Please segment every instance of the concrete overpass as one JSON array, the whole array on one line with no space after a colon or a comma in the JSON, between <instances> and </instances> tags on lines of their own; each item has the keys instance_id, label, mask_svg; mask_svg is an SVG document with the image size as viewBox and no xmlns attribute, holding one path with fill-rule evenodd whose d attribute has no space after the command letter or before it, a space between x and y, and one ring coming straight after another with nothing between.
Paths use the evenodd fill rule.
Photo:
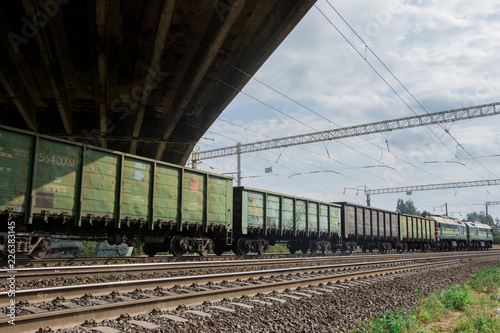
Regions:
<instances>
[{"instance_id":1,"label":"concrete overpass","mask_svg":"<svg viewBox=\"0 0 500 333\"><path fill-rule=\"evenodd\" d=\"M17 0L0 2L0 32L2 40L0 47L0 123L6 125L183 165L199 139L246 83L296 25L315 2L310 0L41 0Z\"/></svg>"}]
</instances>

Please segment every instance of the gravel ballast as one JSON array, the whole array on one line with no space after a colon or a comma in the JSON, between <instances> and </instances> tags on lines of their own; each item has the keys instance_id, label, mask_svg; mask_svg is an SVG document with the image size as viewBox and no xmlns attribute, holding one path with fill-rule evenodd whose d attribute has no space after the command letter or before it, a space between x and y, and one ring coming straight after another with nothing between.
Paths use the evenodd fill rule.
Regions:
<instances>
[{"instance_id":1,"label":"gravel ballast","mask_svg":"<svg viewBox=\"0 0 500 333\"><path fill-rule=\"evenodd\" d=\"M302 290L291 291L305 294L309 292L311 296L298 299L291 297L284 297L282 293L224 300L215 304L209 303L191 308L181 307L172 311L157 310L150 313L132 317L125 315L119 318L96 323L90 320L81 326L57 331L60 332L90 332L97 327L111 327L124 332L338 332L349 331L358 325L389 310L410 309L416 302L415 291L419 290L423 298L433 292L468 280L479 270L488 265L495 265L495 261L483 261L457 264L380 277L365 284L356 284L364 280L358 280L345 284L334 284L327 287L339 286L339 289L334 289L330 292L311 292L315 288L302 288ZM164 314L173 315L188 319L184 322L177 322L159 316ZM154 330L135 325L133 320L155 324ZM205 317L186 312L188 310L198 310L211 314ZM232 309L236 312L221 311L212 307L216 305ZM284 303L268 300L268 296L285 299ZM235 306L235 302L250 305L251 309ZM268 304L254 302L256 300L264 301ZM318 286L324 289L328 286Z\"/></svg>"}]
</instances>

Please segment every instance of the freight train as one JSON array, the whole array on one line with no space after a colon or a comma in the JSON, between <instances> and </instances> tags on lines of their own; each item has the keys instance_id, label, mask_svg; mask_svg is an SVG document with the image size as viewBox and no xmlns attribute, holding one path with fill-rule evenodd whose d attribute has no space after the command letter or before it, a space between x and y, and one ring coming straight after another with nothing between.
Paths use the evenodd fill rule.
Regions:
<instances>
[{"instance_id":1,"label":"freight train","mask_svg":"<svg viewBox=\"0 0 500 333\"><path fill-rule=\"evenodd\" d=\"M231 178L128 154L64 140L0 125L0 253L3 257L20 254L42 259L51 251L53 237L73 235L80 237L107 238L110 245L126 243L132 246L140 238L145 254L152 256L159 252L170 252L176 257L188 252L205 256L212 250L218 255L231 250L240 255L254 252L261 254L276 242L286 242L290 252L353 252L358 246L364 251L380 251L489 249L492 245L492 232L489 226L478 223L462 222L445 217L422 218L350 203L332 203L244 187L234 187Z\"/></svg>"}]
</instances>

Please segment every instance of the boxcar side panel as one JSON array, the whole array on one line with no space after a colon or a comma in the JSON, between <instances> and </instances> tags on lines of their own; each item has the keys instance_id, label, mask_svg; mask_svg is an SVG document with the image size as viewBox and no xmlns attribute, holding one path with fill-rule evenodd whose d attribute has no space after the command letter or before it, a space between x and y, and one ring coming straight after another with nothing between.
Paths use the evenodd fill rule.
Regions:
<instances>
[{"instance_id":1,"label":"boxcar side panel","mask_svg":"<svg viewBox=\"0 0 500 333\"><path fill-rule=\"evenodd\" d=\"M29 185L32 163L31 158L34 148L33 137L23 134L0 129L0 211L5 211L11 209L17 213L25 213L28 202L30 185Z\"/></svg>"},{"instance_id":2,"label":"boxcar side panel","mask_svg":"<svg viewBox=\"0 0 500 333\"><path fill-rule=\"evenodd\" d=\"M400 240L403 241L407 241L408 237L407 222L407 218L409 218L405 215L400 214L399 217L399 232Z\"/></svg>"},{"instance_id":3,"label":"boxcar side panel","mask_svg":"<svg viewBox=\"0 0 500 333\"><path fill-rule=\"evenodd\" d=\"M364 234L367 239L372 239L371 216L371 210L373 209L368 208L364 208Z\"/></svg>"},{"instance_id":4,"label":"boxcar side panel","mask_svg":"<svg viewBox=\"0 0 500 333\"><path fill-rule=\"evenodd\" d=\"M182 172L181 169L165 165L157 165L156 171L155 194L154 215L156 219L169 222L175 222L179 228L180 214L180 200Z\"/></svg>"},{"instance_id":5,"label":"boxcar side panel","mask_svg":"<svg viewBox=\"0 0 500 333\"><path fill-rule=\"evenodd\" d=\"M69 216L77 216L78 210L78 200L80 193L80 181L81 171L82 149L80 146L74 146L42 138L39 141L39 148L37 160L37 166L35 178L35 194L33 212L35 214L44 214L44 212L48 212L52 214L65 214Z\"/></svg>"},{"instance_id":6,"label":"boxcar side panel","mask_svg":"<svg viewBox=\"0 0 500 333\"><path fill-rule=\"evenodd\" d=\"M364 216L364 211L363 207L355 207L355 211L356 213L355 217L356 229L356 235L358 239L361 238L363 238L364 234L364 229L363 231L364 225L364 220L363 222Z\"/></svg>"},{"instance_id":7,"label":"boxcar side panel","mask_svg":"<svg viewBox=\"0 0 500 333\"><path fill-rule=\"evenodd\" d=\"M204 220L206 198L205 193L205 188L206 184L204 175L196 173L191 171L185 170L184 174L183 183L182 206L182 224L187 223L193 224L196 223L202 225Z\"/></svg>"},{"instance_id":8,"label":"boxcar side panel","mask_svg":"<svg viewBox=\"0 0 500 333\"><path fill-rule=\"evenodd\" d=\"M344 208L344 237L346 238L350 238L355 236L356 234L356 228L355 211L355 207L351 205L345 203Z\"/></svg>"},{"instance_id":9,"label":"boxcar side panel","mask_svg":"<svg viewBox=\"0 0 500 333\"><path fill-rule=\"evenodd\" d=\"M149 216L150 182L151 176L151 163L126 157L124 162L123 173L122 202L122 219L128 218L134 220L138 220L140 219L147 220Z\"/></svg>"},{"instance_id":10,"label":"boxcar side panel","mask_svg":"<svg viewBox=\"0 0 500 333\"><path fill-rule=\"evenodd\" d=\"M214 176L208 176L208 187L207 210L207 226L216 226L225 225L226 221L227 194L227 181L226 179Z\"/></svg>"},{"instance_id":11,"label":"boxcar side panel","mask_svg":"<svg viewBox=\"0 0 500 333\"><path fill-rule=\"evenodd\" d=\"M413 239L415 242L418 238L418 234L417 219L416 217L412 217L412 223L413 235Z\"/></svg>"},{"instance_id":12,"label":"boxcar side panel","mask_svg":"<svg viewBox=\"0 0 500 333\"><path fill-rule=\"evenodd\" d=\"M391 236L391 214L388 212L384 212L385 234L386 238L388 238L388 240Z\"/></svg>"},{"instance_id":13,"label":"boxcar side panel","mask_svg":"<svg viewBox=\"0 0 500 333\"><path fill-rule=\"evenodd\" d=\"M385 239L385 215L383 211L377 211L378 225L378 231L379 239L381 240Z\"/></svg>"},{"instance_id":14,"label":"boxcar side panel","mask_svg":"<svg viewBox=\"0 0 500 333\"><path fill-rule=\"evenodd\" d=\"M308 201L307 204L308 209L306 210L308 211L307 228L308 232L318 232L318 222L319 224L318 217L318 203Z\"/></svg>"},{"instance_id":15,"label":"boxcar side panel","mask_svg":"<svg viewBox=\"0 0 500 333\"><path fill-rule=\"evenodd\" d=\"M341 234L341 223L340 219L341 215L341 208L337 206L330 205L329 207L330 215L330 232L336 234L340 236Z\"/></svg>"},{"instance_id":16,"label":"boxcar side panel","mask_svg":"<svg viewBox=\"0 0 500 333\"><path fill-rule=\"evenodd\" d=\"M388 213L390 217L390 227L391 237L393 238L397 238L399 234L398 227L398 214L396 213L391 213Z\"/></svg>"},{"instance_id":17,"label":"boxcar side panel","mask_svg":"<svg viewBox=\"0 0 500 333\"><path fill-rule=\"evenodd\" d=\"M322 233L328 233L329 231L329 224L328 215L329 211L328 209L328 205L323 204L319 204L319 232Z\"/></svg>"},{"instance_id":18,"label":"boxcar side panel","mask_svg":"<svg viewBox=\"0 0 500 333\"><path fill-rule=\"evenodd\" d=\"M244 193L247 193L247 200L243 202L243 205L246 206L247 214L247 224L248 228L262 228L264 224L264 219L263 221L264 213L264 193L262 193L251 191L244 191Z\"/></svg>"},{"instance_id":19,"label":"boxcar side panel","mask_svg":"<svg viewBox=\"0 0 500 333\"><path fill-rule=\"evenodd\" d=\"M371 209L371 219L372 231L373 239L375 240L379 239L380 235L379 235L378 216L377 210L373 209L372 211Z\"/></svg>"},{"instance_id":20,"label":"boxcar side panel","mask_svg":"<svg viewBox=\"0 0 500 333\"><path fill-rule=\"evenodd\" d=\"M266 228L273 230L278 230L280 226L280 206L281 197L277 195L269 194L268 193L267 198L266 211L267 209L266 218Z\"/></svg>"},{"instance_id":21,"label":"boxcar side panel","mask_svg":"<svg viewBox=\"0 0 500 333\"><path fill-rule=\"evenodd\" d=\"M296 204L295 209L296 209L295 213L296 223L296 231L304 231L304 233L307 229L306 223L307 201L303 200L296 199Z\"/></svg>"},{"instance_id":22,"label":"boxcar side panel","mask_svg":"<svg viewBox=\"0 0 500 333\"><path fill-rule=\"evenodd\" d=\"M293 198L283 197L283 202L282 223L282 232L290 232L294 230L294 202Z\"/></svg>"},{"instance_id":23,"label":"boxcar side panel","mask_svg":"<svg viewBox=\"0 0 500 333\"><path fill-rule=\"evenodd\" d=\"M82 216L107 217L115 220L118 218L116 209L117 207L117 193L119 190L119 183L116 176L120 173L120 156L108 154L103 152L88 148L85 152L84 179L83 183L82 204Z\"/></svg>"}]
</instances>

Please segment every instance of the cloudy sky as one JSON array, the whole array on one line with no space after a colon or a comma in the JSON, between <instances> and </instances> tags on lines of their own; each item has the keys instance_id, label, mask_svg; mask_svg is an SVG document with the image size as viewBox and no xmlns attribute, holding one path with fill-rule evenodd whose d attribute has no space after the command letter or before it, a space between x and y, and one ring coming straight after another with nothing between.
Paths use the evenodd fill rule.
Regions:
<instances>
[{"instance_id":1,"label":"cloudy sky","mask_svg":"<svg viewBox=\"0 0 500 333\"><path fill-rule=\"evenodd\" d=\"M500 67L497 60L500 47L500 4L496 1L392 1L370 0L350 1L318 0L316 4L216 121L197 146L200 151L262 140L337 128L500 101ZM365 204L364 188L372 189L481 180L500 179L500 117L494 116L442 125L436 125L252 153L242 155L242 185L327 201L347 201ZM403 193L372 195L372 206L394 210L398 198L411 199L419 209L444 215L444 203L448 204L449 215L461 218L474 211L485 211L485 201L500 201L500 186L488 186L414 192L410 197ZM236 155L223 158L204 160L201 169L217 173L234 173L237 167ZM490 206L489 211L493 218L500 218L500 206ZM265 173L265 168L271 168L273 173ZM359 39L350 27L354 29L364 42Z\"/></svg>"}]
</instances>

